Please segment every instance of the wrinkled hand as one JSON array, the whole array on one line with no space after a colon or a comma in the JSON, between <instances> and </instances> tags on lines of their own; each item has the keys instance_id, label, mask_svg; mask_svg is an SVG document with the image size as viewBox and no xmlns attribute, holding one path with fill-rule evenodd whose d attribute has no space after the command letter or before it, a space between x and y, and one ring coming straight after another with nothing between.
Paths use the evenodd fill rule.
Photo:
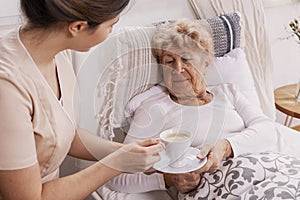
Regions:
<instances>
[{"instance_id":1,"label":"wrinkled hand","mask_svg":"<svg viewBox=\"0 0 300 200\"><path fill-rule=\"evenodd\" d=\"M159 152L163 150L162 146L159 139L148 139L146 140L140 141L127 144L123 146L116 151L110 154L98 162L100 162L109 167L122 172L135 173L144 171L152 167L152 165L160 160Z\"/></svg>"},{"instance_id":2,"label":"wrinkled hand","mask_svg":"<svg viewBox=\"0 0 300 200\"><path fill-rule=\"evenodd\" d=\"M232 157L232 151L230 143L226 140L225 139L223 140L219 140L214 146L210 145L206 145L201 149L199 154L196 156L200 159L207 157L207 161L205 165L196 172L202 173L205 172L210 172L210 173L214 172L218 169L220 168L221 161L228 157Z\"/></svg>"},{"instance_id":3,"label":"wrinkled hand","mask_svg":"<svg viewBox=\"0 0 300 200\"><path fill-rule=\"evenodd\" d=\"M188 172L190 173L177 174L173 174L163 173L166 186L173 186L181 193L187 193L195 189L196 189L200 182L201 178L200 179L200 174L196 172Z\"/></svg>"}]
</instances>

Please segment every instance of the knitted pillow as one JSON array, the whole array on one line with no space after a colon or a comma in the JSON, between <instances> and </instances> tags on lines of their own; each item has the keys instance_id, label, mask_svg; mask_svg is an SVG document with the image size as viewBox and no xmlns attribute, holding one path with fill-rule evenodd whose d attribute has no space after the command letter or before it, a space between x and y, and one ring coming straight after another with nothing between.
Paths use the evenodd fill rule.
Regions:
<instances>
[{"instance_id":1,"label":"knitted pillow","mask_svg":"<svg viewBox=\"0 0 300 200\"><path fill-rule=\"evenodd\" d=\"M212 18L208 19L207 20L207 21L210 26L212 30L213 39L214 43L215 56L218 57L222 56L227 53L232 49L240 47L241 28L240 23L240 17L238 13L229 13L231 14L227 14Z\"/></svg>"},{"instance_id":2,"label":"knitted pillow","mask_svg":"<svg viewBox=\"0 0 300 200\"><path fill-rule=\"evenodd\" d=\"M205 19L195 20L197 21L208 28L210 31L212 35L214 44L214 49L215 55L216 57L220 57L227 53L232 49L240 47L241 33L240 15L237 13L228 13L230 14L226 14L207 19ZM156 23L152 24L155 26L158 26L166 22L164 21ZM176 20L169 20L169 22L173 22Z\"/></svg>"}]
</instances>

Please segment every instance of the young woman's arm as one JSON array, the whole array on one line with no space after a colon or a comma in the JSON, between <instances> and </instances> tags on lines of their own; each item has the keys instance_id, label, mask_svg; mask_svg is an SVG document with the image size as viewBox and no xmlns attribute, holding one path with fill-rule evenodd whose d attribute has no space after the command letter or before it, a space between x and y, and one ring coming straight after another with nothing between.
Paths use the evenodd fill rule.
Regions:
<instances>
[{"instance_id":1,"label":"young woman's arm","mask_svg":"<svg viewBox=\"0 0 300 200\"><path fill-rule=\"evenodd\" d=\"M96 161L99 160L123 146L123 144L115 142L102 139L86 130L81 128L76 130L75 136L72 143L69 153L69 155L79 158L92 161Z\"/></svg>"},{"instance_id":2,"label":"young woman's arm","mask_svg":"<svg viewBox=\"0 0 300 200\"><path fill-rule=\"evenodd\" d=\"M0 171L0 196L6 200L38 200L47 199L52 200L54 199L59 200L72 199L77 200L75 199L81 200L87 197L91 193L101 186L109 180L114 177L121 173L121 172L108 167L98 162L93 165L73 175L68 176L61 178L56 179L42 184L39 169L39 165L37 164L27 168L18 170L14 170Z\"/></svg>"},{"instance_id":3,"label":"young woman's arm","mask_svg":"<svg viewBox=\"0 0 300 200\"><path fill-rule=\"evenodd\" d=\"M61 178L56 179L42 184L41 182L40 171L38 163L34 164L33 166L17 170L0 170L0 197L2 196L6 200L16 200L20 199L25 200L33 200L48 199L52 200L79 199L83 199L99 187L101 186L109 180L123 172L128 172L133 173L149 169L155 162L159 161L160 158L158 153L163 149L158 140L150 139L125 145L116 151L110 154L103 159L87 168L75 174Z\"/></svg>"}]
</instances>

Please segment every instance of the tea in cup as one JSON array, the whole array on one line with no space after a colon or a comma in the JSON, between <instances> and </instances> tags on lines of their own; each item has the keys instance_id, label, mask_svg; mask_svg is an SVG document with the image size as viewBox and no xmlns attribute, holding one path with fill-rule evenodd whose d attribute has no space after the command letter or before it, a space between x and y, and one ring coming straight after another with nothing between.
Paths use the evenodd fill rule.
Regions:
<instances>
[{"instance_id":1,"label":"tea in cup","mask_svg":"<svg viewBox=\"0 0 300 200\"><path fill-rule=\"evenodd\" d=\"M185 153L187 152L190 147L192 140L192 135L190 132L178 129L169 129L164 131L160 134L160 138L162 143L165 147L165 153L169 160L169 166L177 168L179 167L183 167L186 163L185 157Z\"/></svg>"}]
</instances>

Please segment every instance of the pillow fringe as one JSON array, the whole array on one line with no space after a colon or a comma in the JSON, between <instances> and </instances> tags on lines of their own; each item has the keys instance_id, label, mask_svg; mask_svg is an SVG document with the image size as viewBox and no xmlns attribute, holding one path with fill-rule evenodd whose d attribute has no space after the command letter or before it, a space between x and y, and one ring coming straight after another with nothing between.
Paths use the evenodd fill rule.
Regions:
<instances>
[{"instance_id":1,"label":"pillow fringe","mask_svg":"<svg viewBox=\"0 0 300 200\"><path fill-rule=\"evenodd\" d=\"M149 82L151 74L151 68L152 58L150 41L145 27L125 27L120 29L115 41L117 49L117 59L113 61L106 71L105 75L106 79L104 82L100 82L98 86L98 97L102 96L105 98L99 108L101 108L97 114L98 127L97 134L102 138L111 140L115 137L114 128L126 127L127 123L124 116L115 116L125 112L125 106L121 112L116 111L117 107L115 104L121 103L117 99L127 99L149 88ZM116 118L124 118L124 120L116 120ZM138 85L141 87L135 88L134 86ZM133 73L135 78L130 77ZM139 85L135 83L139 81ZM126 106L126 101L124 105Z\"/></svg>"}]
</instances>

